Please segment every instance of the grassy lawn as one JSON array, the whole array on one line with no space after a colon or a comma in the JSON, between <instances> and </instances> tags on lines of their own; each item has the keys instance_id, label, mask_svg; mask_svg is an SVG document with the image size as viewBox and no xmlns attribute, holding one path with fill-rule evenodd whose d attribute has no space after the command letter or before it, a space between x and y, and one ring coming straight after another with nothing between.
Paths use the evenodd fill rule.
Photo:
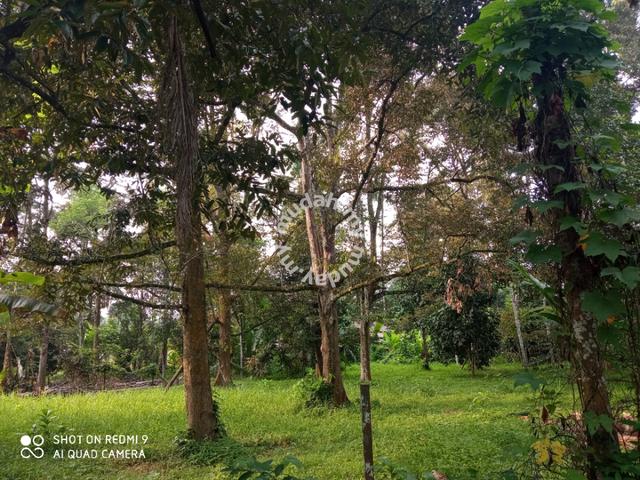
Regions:
<instances>
[{"instance_id":1,"label":"grassy lawn","mask_svg":"<svg viewBox=\"0 0 640 480\"><path fill-rule=\"evenodd\" d=\"M159 388L42 398L0 397L0 479L209 479L224 478L214 466L197 465L177 455L172 439L184 428L183 393L181 386L166 392ZM391 365L375 364L373 369L374 383L372 388L375 454L415 471L437 469L446 473L451 480L494 479L513 462L514 449L530 444L526 423L515 414L526 410L530 404L528 389L513 387L513 376L519 371L515 366L499 365L483 371L474 378L456 366L435 365L432 371L424 371L417 365ZM227 390L218 390L222 416L229 437L218 450L267 458L281 458L289 454L301 460L305 468L303 473L324 480L361 478L360 420L357 404L341 410L299 411L293 392L294 380L244 380ZM49 453L42 459L20 459L20 434L28 433L42 409L50 409L73 434L136 434L149 436L144 460L85 460L53 459ZM354 365L346 370L347 389L351 399L357 401L358 366Z\"/></svg>"}]
</instances>

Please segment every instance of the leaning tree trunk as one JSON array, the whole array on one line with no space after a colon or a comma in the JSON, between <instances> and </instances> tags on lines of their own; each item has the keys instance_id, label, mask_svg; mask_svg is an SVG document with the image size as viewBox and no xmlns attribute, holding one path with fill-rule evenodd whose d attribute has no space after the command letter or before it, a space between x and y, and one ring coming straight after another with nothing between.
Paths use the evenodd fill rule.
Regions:
<instances>
[{"instance_id":1,"label":"leaning tree trunk","mask_svg":"<svg viewBox=\"0 0 640 480\"><path fill-rule=\"evenodd\" d=\"M200 195L201 169L198 150L197 116L191 87L186 68L184 51L179 32L176 14L170 16L168 35L168 48L165 75L161 88L160 99L164 102L166 126L165 139L169 146L168 153L175 158L175 175L177 202L175 227L182 283L183 363L183 368L188 426L195 439L212 439L220 435L218 423L214 410L210 378L208 355L208 340L205 292L205 282L200 214Z\"/></svg>"},{"instance_id":2,"label":"leaning tree trunk","mask_svg":"<svg viewBox=\"0 0 640 480\"><path fill-rule=\"evenodd\" d=\"M522 364L526 369L528 366L528 358L524 340L522 330L521 320L520 318L519 299L518 294L514 286L511 290L512 307L518 342Z\"/></svg>"},{"instance_id":3,"label":"leaning tree trunk","mask_svg":"<svg viewBox=\"0 0 640 480\"><path fill-rule=\"evenodd\" d=\"M580 237L574 229L570 228L561 231L557 230L555 238L556 243L564 253L559 272L566 302L566 316L573 339L572 358L583 412L611 417L611 411L607 387L604 375L604 362L597 336L597 324L593 316L582 310L581 299L583 294L597 287L599 280L599 266L590 258L586 257L580 245ZM540 99L541 106L537 114L535 127L536 159L541 166L545 167L543 175L549 199L563 201L564 208L554 214L553 222L557 225L561 216L570 215L579 219L583 216L581 194L579 190L556 192L557 187L563 183L580 181L581 177L576 165L570 126L564 110L564 99L561 91L554 91ZM599 479L598 465L608 461L619 448L614 434L600 427L594 432L584 429L590 450L588 457L589 466L587 473L589 480Z\"/></svg>"},{"instance_id":4,"label":"leaning tree trunk","mask_svg":"<svg viewBox=\"0 0 640 480\"><path fill-rule=\"evenodd\" d=\"M43 327L40 349L38 372L35 389L35 394L38 395L43 394L45 390L47 373L48 354L49 338L49 325L45 324Z\"/></svg>"}]
</instances>

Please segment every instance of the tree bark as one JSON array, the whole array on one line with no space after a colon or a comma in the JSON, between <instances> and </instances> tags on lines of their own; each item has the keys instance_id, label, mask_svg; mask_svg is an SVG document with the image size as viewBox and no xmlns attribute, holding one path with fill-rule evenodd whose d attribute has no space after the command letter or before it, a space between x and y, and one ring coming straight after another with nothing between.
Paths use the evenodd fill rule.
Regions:
<instances>
[{"instance_id":1,"label":"tree bark","mask_svg":"<svg viewBox=\"0 0 640 480\"><path fill-rule=\"evenodd\" d=\"M36 382L35 394L40 395L44 393L46 384L47 370L48 357L49 335L49 325L45 323L43 327L40 350L37 381Z\"/></svg>"},{"instance_id":2,"label":"tree bark","mask_svg":"<svg viewBox=\"0 0 640 480\"><path fill-rule=\"evenodd\" d=\"M166 67L160 98L166 102L166 140L169 144L169 154L175 157L175 175L177 200L175 225L182 285L183 361L183 369L188 428L195 439L213 439L220 435L218 423L214 410L209 369L204 264L203 260L200 212L200 194L201 168L198 151L197 117L191 87L186 68L184 50L179 32L177 16L172 14L169 21Z\"/></svg>"},{"instance_id":3,"label":"tree bark","mask_svg":"<svg viewBox=\"0 0 640 480\"><path fill-rule=\"evenodd\" d=\"M526 369L528 366L528 358L523 336L521 322L520 318L519 303L519 299L518 294L515 288L516 287L512 287L511 292L512 307L518 342L522 364Z\"/></svg>"},{"instance_id":4,"label":"tree bark","mask_svg":"<svg viewBox=\"0 0 640 480\"><path fill-rule=\"evenodd\" d=\"M220 386L228 386L232 384L232 352L231 317L231 296L228 289L221 289L218 294L218 310L219 336L218 365L219 364L217 375L215 381L215 385Z\"/></svg>"},{"instance_id":5,"label":"tree bark","mask_svg":"<svg viewBox=\"0 0 640 480\"><path fill-rule=\"evenodd\" d=\"M582 294L596 287L600 278L598 265L585 255L580 245L580 237L573 228L555 232L555 242L564 253L559 274L563 288L567 311L563 314L568 321L573 340L572 357L583 413L612 416L604 373L604 363L597 338L597 324L593 316L582 310L581 301ZM556 192L556 188L563 183L580 181L580 174L575 163L575 153L571 141L571 128L564 110L564 99L561 91L553 91L544 96L535 123L536 158L540 165L553 168L546 168L543 177L549 199L562 201L564 206L562 213L556 210L554 221L556 226L561 216L571 215L579 219L583 216L581 194L579 190ZM584 428L589 447L587 476L589 480L599 480L598 465L608 462L618 450L618 444L614 434L600 427L593 433ZM548 66L544 66L542 75L548 75Z\"/></svg>"},{"instance_id":6,"label":"tree bark","mask_svg":"<svg viewBox=\"0 0 640 480\"><path fill-rule=\"evenodd\" d=\"M95 293L94 317L93 318L93 342L92 349L94 360L96 363L99 359L98 351L99 349L99 332L101 320L101 298L99 293Z\"/></svg>"},{"instance_id":7,"label":"tree bark","mask_svg":"<svg viewBox=\"0 0 640 480\"><path fill-rule=\"evenodd\" d=\"M374 471L373 442L372 421L371 412L370 389L370 381L364 381L361 377L360 387L361 409L362 428L363 440L364 475L365 480L374 480Z\"/></svg>"},{"instance_id":8,"label":"tree bark","mask_svg":"<svg viewBox=\"0 0 640 480\"><path fill-rule=\"evenodd\" d=\"M320 325L321 333L322 371L322 376L325 381L331 384L332 388L332 402L334 406L343 406L349 402L343 381L340 363L339 338L338 318L336 305L331 290L327 288L321 288L319 292Z\"/></svg>"},{"instance_id":9,"label":"tree bark","mask_svg":"<svg viewBox=\"0 0 640 480\"><path fill-rule=\"evenodd\" d=\"M162 344L160 354L159 365L160 374L163 378L166 373L167 366L168 346L168 342L167 338L164 338Z\"/></svg>"},{"instance_id":10,"label":"tree bark","mask_svg":"<svg viewBox=\"0 0 640 480\"><path fill-rule=\"evenodd\" d=\"M3 372L2 385L2 391L6 393L9 391L9 388L12 382L12 374L11 349L12 351L11 332L7 327L6 334L6 338L2 372Z\"/></svg>"},{"instance_id":11,"label":"tree bark","mask_svg":"<svg viewBox=\"0 0 640 480\"><path fill-rule=\"evenodd\" d=\"M318 291L322 362L322 378L332 386L332 401L335 406L343 406L349 402L343 382L340 364L338 316L332 287L328 284L320 287ZM311 271L315 279L321 278L328 273L334 260L335 250L335 228L327 212L320 212L319 219L317 219L313 208L306 208L305 213L305 219L307 238L309 244L311 260ZM304 194L309 194L312 198L315 193L309 156L304 138L299 140L299 149L301 153L301 181Z\"/></svg>"},{"instance_id":12,"label":"tree bark","mask_svg":"<svg viewBox=\"0 0 640 480\"><path fill-rule=\"evenodd\" d=\"M216 386L227 386L232 384L232 299L230 289L219 289L216 296L218 309L217 316L217 320L219 325L218 370L216 378L214 382ZM228 284L230 280L230 258L231 240L225 231L218 231L219 242L218 253L220 269L220 277L223 282ZM226 201L228 198L226 191L220 187L216 187L217 195L219 199Z\"/></svg>"}]
</instances>

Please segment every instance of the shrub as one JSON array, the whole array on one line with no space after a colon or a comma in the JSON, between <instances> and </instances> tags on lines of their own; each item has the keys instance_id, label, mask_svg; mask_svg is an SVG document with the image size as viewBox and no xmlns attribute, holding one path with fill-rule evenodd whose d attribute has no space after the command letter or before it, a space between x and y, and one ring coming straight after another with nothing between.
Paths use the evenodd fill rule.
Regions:
<instances>
[{"instance_id":1,"label":"shrub","mask_svg":"<svg viewBox=\"0 0 640 480\"><path fill-rule=\"evenodd\" d=\"M332 399L332 389L330 384L316 375L315 371L308 369L306 375L293 386L297 400L307 408L311 408L331 405Z\"/></svg>"}]
</instances>

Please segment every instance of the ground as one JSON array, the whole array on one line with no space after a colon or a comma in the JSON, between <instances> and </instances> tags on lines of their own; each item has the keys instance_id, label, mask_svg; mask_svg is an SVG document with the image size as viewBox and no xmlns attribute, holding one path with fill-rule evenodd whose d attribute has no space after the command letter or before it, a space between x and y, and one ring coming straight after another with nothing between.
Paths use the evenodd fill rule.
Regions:
<instances>
[{"instance_id":1,"label":"ground","mask_svg":"<svg viewBox=\"0 0 640 480\"><path fill-rule=\"evenodd\" d=\"M184 427L183 391L180 386L167 391L153 388L37 398L6 396L0 398L0 479L28 480L33 479L224 479L216 466L197 465L198 458L184 459L177 452L174 439ZM430 372L417 365L374 364L373 369L372 401L376 459L384 458L415 472L438 470L446 473L450 480L497 479L500 472L510 467L517 451L531 444L527 424L518 416L531 407L531 393L526 387L514 387L514 377L518 372L517 366L497 365L482 371L474 378L457 366L434 365ZM261 459L293 455L303 463L305 469L298 474L324 480L359 479L361 470L360 415L357 405L337 410L304 411L298 408L293 389L296 380L239 380L234 387L216 391L228 439L210 453L202 453L200 460L227 452L235 456L254 455ZM146 460L83 460L53 459L50 448L42 459L23 459L20 455L20 436L30 431L39 414L49 408L57 418L54 422L67 426L68 434L81 435L134 434L148 436L148 442L144 447ZM357 401L358 366L346 368L347 389L351 400ZM92 448L85 446L64 449Z\"/></svg>"}]
</instances>

